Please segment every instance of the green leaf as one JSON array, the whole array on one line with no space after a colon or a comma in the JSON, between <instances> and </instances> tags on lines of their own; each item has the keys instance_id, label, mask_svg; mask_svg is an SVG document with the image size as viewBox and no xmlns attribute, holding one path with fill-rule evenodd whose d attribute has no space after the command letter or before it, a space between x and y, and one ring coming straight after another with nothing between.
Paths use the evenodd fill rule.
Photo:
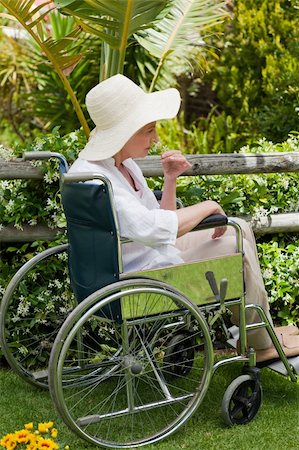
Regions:
<instances>
[{"instance_id":1,"label":"green leaf","mask_svg":"<svg viewBox=\"0 0 299 450\"><path fill-rule=\"evenodd\" d=\"M150 90L152 90L162 65L168 56L175 52L185 59L186 47L194 47L203 45L202 34L204 30L213 26L223 20L228 14L224 1L216 2L213 0L179 0L174 2L167 15L154 27L138 33L135 36L138 42L152 54L158 58L160 62Z\"/></svg>"},{"instance_id":2,"label":"green leaf","mask_svg":"<svg viewBox=\"0 0 299 450\"><path fill-rule=\"evenodd\" d=\"M12 16L14 16L34 40L41 50L45 53L61 80L72 101L75 110L86 134L89 135L89 128L77 98L64 73L65 70L74 65L79 61L82 55L73 55L68 53L68 47L78 36L80 29L74 30L66 36L59 40L48 38L45 28L43 19L45 14L42 12L42 8L53 2L46 1L37 6L35 4L35 0L0 0L0 4L4 6Z\"/></svg>"},{"instance_id":3,"label":"green leaf","mask_svg":"<svg viewBox=\"0 0 299 450\"><path fill-rule=\"evenodd\" d=\"M82 29L88 33L94 34L110 47L110 49L104 49L105 54L104 65L108 67L106 77L123 71L126 50L130 36L144 28L151 26L152 23L169 4L169 0L142 0L85 0L80 2L76 1L62 0L56 2L57 6L65 13L74 16Z\"/></svg>"},{"instance_id":4,"label":"green leaf","mask_svg":"<svg viewBox=\"0 0 299 450\"><path fill-rule=\"evenodd\" d=\"M239 192L238 191L234 191L229 194L225 195L221 200L222 205L237 203L241 201L244 201L246 197Z\"/></svg>"},{"instance_id":5,"label":"green leaf","mask_svg":"<svg viewBox=\"0 0 299 450\"><path fill-rule=\"evenodd\" d=\"M58 8L63 8L70 5L76 3L74 4L79 4L83 2L76 0L56 0L55 3L56 4Z\"/></svg>"}]
</instances>

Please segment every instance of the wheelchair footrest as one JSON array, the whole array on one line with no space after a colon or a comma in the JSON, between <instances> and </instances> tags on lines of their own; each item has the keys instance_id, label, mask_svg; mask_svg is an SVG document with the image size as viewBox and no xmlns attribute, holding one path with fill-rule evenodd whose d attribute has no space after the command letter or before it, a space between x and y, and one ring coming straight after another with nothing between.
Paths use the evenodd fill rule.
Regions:
<instances>
[{"instance_id":1,"label":"wheelchair footrest","mask_svg":"<svg viewBox=\"0 0 299 450\"><path fill-rule=\"evenodd\" d=\"M231 346L231 347L235 349L237 348L237 344L239 337L239 327L238 327L234 325L233 326L228 329L228 330L230 333L231 337L227 340L227 344Z\"/></svg>"},{"instance_id":2,"label":"wheelchair footrest","mask_svg":"<svg viewBox=\"0 0 299 450\"><path fill-rule=\"evenodd\" d=\"M280 360L276 360L278 361L271 362L267 365L263 366L268 368L285 376L289 375L282 361ZM289 363L292 367L297 375L299 375L299 356L294 356L296 357L289 357L288 360Z\"/></svg>"},{"instance_id":3,"label":"wheelchair footrest","mask_svg":"<svg viewBox=\"0 0 299 450\"><path fill-rule=\"evenodd\" d=\"M32 373L34 379L37 380L47 379L48 377L48 370L47 369L38 371Z\"/></svg>"}]
</instances>

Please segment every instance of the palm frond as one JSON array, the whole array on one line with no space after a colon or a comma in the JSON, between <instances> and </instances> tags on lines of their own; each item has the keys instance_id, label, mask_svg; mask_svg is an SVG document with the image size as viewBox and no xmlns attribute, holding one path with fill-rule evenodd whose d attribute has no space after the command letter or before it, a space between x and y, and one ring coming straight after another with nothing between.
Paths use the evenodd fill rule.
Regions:
<instances>
[{"instance_id":1,"label":"palm frond","mask_svg":"<svg viewBox=\"0 0 299 450\"><path fill-rule=\"evenodd\" d=\"M49 14L49 9L46 13L43 8L47 7L51 1L46 0L36 7L34 0L0 0L0 4L5 7L10 15L16 18L33 39L52 64L63 84L72 101L75 110L78 116L79 120L85 131L87 136L89 133L89 128L79 103L73 90L64 72L65 70L74 65L81 59L82 55L75 55L73 51L69 54L69 44L75 42L80 30L74 30L66 36L61 39L54 40L53 38L47 36L44 25L44 20L45 14Z\"/></svg>"},{"instance_id":2,"label":"palm frond","mask_svg":"<svg viewBox=\"0 0 299 450\"><path fill-rule=\"evenodd\" d=\"M110 67L106 74L111 75L114 73L122 72L123 68L126 50L130 36L142 29L151 25L168 5L170 0L131 0L85 0L81 1L73 0L56 0L56 5L65 13L75 16L78 24L85 32L96 35L106 44L111 48L107 51L110 61L104 61Z\"/></svg>"},{"instance_id":3,"label":"palm frond","mask_svg":"<svg viewBox=\"0 0 299 450\"><path fill-rule=\"evenodd\" d=\"M204 45L203 36L204 32L225 19L228 15L228 11L223 0L177 0L166 16L153 27L135 34L136 40L150 53L159 59L158 68L154 77L150 90L152 90L165 60L174 52L186 54L188 48Z\"/></svg>"}]
</instances>

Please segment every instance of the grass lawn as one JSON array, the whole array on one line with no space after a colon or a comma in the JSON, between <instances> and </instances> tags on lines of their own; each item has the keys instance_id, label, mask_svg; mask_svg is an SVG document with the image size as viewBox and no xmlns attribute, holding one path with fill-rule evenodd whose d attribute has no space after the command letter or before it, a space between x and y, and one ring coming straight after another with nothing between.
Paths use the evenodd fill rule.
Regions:
<instances>
[{"instance_id":1,"label":"grass lawn","mask_svg":"<svg viewBox=\"0 0 299 450\"><path fill-rule=\"evenodd\" d=\"M144 448L159 450L189 449L198 450L283 450L299 450L299 383L292 383L287 379L267 369L262 369L263 402L259 413L255 420L248 425L228 428L223 424L220 413L222 397L227 386L232 380L240 374L241 366L237 364L222 368L215 374L203 403L191 419L172 436L156 444ZM53 406L49 393L29 385L7 369L0 369L0 436L22 428L24 423L33 421L35 423L53 420L59 431L59 440L62 450L65 445L69 445L71 450L79 450L95 448L75 436L62 422L58 417Z\"/></svg>"}]
</instances>

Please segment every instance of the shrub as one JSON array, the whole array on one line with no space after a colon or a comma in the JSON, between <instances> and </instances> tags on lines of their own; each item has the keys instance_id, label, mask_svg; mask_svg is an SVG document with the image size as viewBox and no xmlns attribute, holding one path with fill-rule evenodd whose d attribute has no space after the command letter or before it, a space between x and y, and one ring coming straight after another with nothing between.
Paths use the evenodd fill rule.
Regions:
<instances>
[{"instance_id":1,"label":"shrub","mask_svg":"<svg viewBox=\"0 0 299 450\"><path fill-rule=\"evenodd\" d=\"M188 149L187 153L225 153L237 151L245 144L254 142L259 138L263 137L274 142L281 142L287 139L289 133L298 130L299 92L299 25L298 0L234 0L233 5L232 20L225 22L213 30L218 32L205 39L205 73L194 70L192 79L183 81L181 88L186 121L190 127L184 134L184 141Z\"/></svg>"},{"instance_id":2,"label":"shrub","mask_svg":"<svg viewBox=\"0 0 299 450\"><path fill-rule=\"evenodd\" d=\"M299 83L299 23L298 0L234 0L233 20L225 25L224 34L217 42L212 40L211 45L219 48L219 57L211 64L209 73L204 79L204 86L211 84L218 97L218 106L214 115L222 117L224 123L226 118L231 116L232 123L231 127L235 134L235 138L231 148L236 151L245 143L262 136L275 142L280 142L286 139L289 133L298 129ZM225 147L226 133L221 138ZM210 149L214 141L210 140Z\"/></svg>"},{"instance_id":3,"label":"shrub","mask_svg":"<svg viewBox=\"0 0 299 450\"><path fill-rule=\"evenodd\" d=\"M266 289L268 293L271 306L271 313L278 322L284 324L292 324L299 323L299 268L298 264L299 252L299 239L295 237L290 240L280 236L280 239L274 238L272 241L258 244L258 251Z\"/></svg>"}]
</instances>

